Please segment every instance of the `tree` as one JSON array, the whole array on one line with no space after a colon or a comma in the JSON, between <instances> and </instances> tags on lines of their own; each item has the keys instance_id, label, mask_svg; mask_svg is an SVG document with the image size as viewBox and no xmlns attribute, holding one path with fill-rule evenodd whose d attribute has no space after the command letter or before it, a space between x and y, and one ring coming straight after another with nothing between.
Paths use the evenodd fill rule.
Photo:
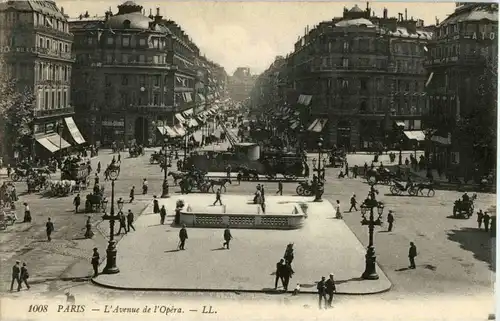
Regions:
<instances>
[{"instance_id":1,"label":"tree","mask_svg":"<svg viewBox=\"0 0 500 321\"><path fill-rule=\"evenodd\" d=\"M32 92L31 88L22 86L18 81L10 76L8 65L4 59L0 55L0 129L0 140L2 147L2 155L11 157L15 150L19 150L23 147L28 147L32 140L33 134L34 106L35 98Z\"/></svg>"}]
</instances>

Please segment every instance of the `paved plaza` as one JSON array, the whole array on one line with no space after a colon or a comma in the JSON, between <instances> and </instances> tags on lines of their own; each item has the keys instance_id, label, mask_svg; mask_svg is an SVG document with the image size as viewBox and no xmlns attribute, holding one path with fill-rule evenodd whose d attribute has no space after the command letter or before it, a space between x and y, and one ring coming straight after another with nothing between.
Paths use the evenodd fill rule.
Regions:
<instances>
[{"instance_id":1,"label":"paved plaza","mask_svg":"<svg viewBox=\"0 0 500 321\"><path fill-rule=\"evenodd\" d=\"M313 203L310 198L283 196L270 196L265 198L270 207L277 206L282 202L305 202L308 206L308 217L302 229L283 231L244 229L232 229L233 238L230 251L222 248L222 237L223 229L206 229L202 228L190 229L185 251L176 251L179 229L168 225L159 225L159 215L151 213L153 208L148 208L136 224L137 231L130 233L122 239L118 247L119 274L98 276L94 281L101 285L124 289L165 289L256 291L270 292L274 287L274 275L276 263L282 258L286 245L290 242L295 243L295 256L293 267L296 273L291 280L290 289L300 282L303 292L316 293L316 282L323 276L334 273L340 293L353 294L364 294L381 292L389 289L391 285L384 273L379 270L380 280L368 281L360 279L365 263L365 250L343 221L334 219L334 209L328 201ZM175 208L175 201L182 198L187 203L209 205L213 200L213 196L191 194L161 200L161 204L170 209ZM226 196L225 201L231 207L241 201L241 197Z\"/></svg>"}]
</instances>

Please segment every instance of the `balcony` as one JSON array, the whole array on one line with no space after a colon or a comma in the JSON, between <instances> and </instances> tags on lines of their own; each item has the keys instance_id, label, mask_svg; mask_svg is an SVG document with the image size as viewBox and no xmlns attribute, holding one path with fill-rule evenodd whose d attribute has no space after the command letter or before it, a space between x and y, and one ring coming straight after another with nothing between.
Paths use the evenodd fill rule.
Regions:
<instances>
[{"instance_id":1,"label":"balcony","mask_svg":"<svg viewBox=\"0 0 500 321\"><path fill-rule=\"evenodd\" d=\"M60 116L69 115L74 113L74 108L72 105L71 107L41 110L36 110L34 111L35 117L35 119L38 119L52 117Z\"/></svg>"},{"instance_id":2,"label":"balcony","mask_svg":"<svg viewBox=\"0 0 500 321\"><path fill-rule=\"evenodd\" d=\"M35 53L41 56L47 56L53 58L59 58L61 59L74 61L75 59L75 55L70 52L65 52L53 50L47 48L35 47L33 51Z\"/></svg>"},{"instance_id":3,"label":"balcony","mask_svg":"<svg viewBox=\"0 0 500 321\"><path fill-rule=\"evenodd\" d=\"M63 85L70 86L71 84L72 83L68 80L69 81L55 80L36 80L35 84L40 85L59 86L65 86Z\"/></svg>"},{"instance_id":4,"label":"balcony","mask_svg":"<svg viewBox=\"0 0 500 321\"><path fill-rule=\"evenodd\" d=\"M168 106L162 105L164 106L146 105L140 105L136 106L128 106L127 111L141 114L145 114L154 113L154 114L171 112L175 110L174 106L170 105Z\"/></svg>"},{"instance_id":5,"label":"balcony","mask_svg":"<svg viewBox=\"0 0 500 321\"><path fill-rule=\"evenodd\" d=\"M109 67L114 66L118 67L137 68L149 68L147 67L156 68L163 68L167 70L175 70L174 66L171 65L167 63L162 63L150 61L139 62L135 61L130 61L126 62L118 61L114 60L116 61L107 61L102 63L102 66L100 63L95 66L100 67Z\"/></svg>"}]
</instances>

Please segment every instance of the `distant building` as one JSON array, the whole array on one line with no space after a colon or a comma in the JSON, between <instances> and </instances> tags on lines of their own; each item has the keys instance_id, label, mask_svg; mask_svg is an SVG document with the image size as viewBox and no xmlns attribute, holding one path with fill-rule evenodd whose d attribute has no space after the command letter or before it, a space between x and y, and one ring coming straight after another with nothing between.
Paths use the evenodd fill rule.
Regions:
<instances>
[{"instance_id":1,"label":"distant building","mask_svg":"<svg viewBox=\"0 0 500 321\"><path fill-rule=\"evenodd\" d=\"M245 100L250 97L250 93L255 83L256 77L251 75L250 68L246 67L239 67L233 74L229 79L229 87L228 89L230 98L235 101L240 102Z\"/></svg>"},{"instance_id":2,"label":"distant building","mask_svg":"<svg viewBox=\"0 0 500 321\"><path fill-rule=\"evenodd\" d=\"M497 95L498 17L498 3L458 3L454 12L436 26L434 37L428 45L428 52L425 66L429 75L426 90L430 106L424 125L432 131L431 143L431 160L434 168L438 167L444 172L450 170L459 176L471 178L476 171L487 171L496 167L496 142L486 130L492 130L496 134L496 127L490 128L497 120ZM457 126L464 118L467 122L476 123L477 129L473 131Z\"/></svg>"},{"instance_id":3,"label":"distant building","mask_svg":"<svg viewBox=\"0 0 500 321\"><path fill-rule=\"evenodd\" d=\"M72 71L72 67L74 60L72 52L73 36L70 32L67 17L64 13L63 8L58 9L54 1L7 1L0 3L0 48L2 48L2 55L8 67L7 73L17 80L20 90L27 87L31 90L35 98L34 122L33 126L34 140L30 146L20 146L18 151L25 155L35 152L39 157L47 156L66 148L84 143L85 141L75 124L73 118L74 110L71 104L71 92L70 88Z\"/></svg>"}]
</instances>

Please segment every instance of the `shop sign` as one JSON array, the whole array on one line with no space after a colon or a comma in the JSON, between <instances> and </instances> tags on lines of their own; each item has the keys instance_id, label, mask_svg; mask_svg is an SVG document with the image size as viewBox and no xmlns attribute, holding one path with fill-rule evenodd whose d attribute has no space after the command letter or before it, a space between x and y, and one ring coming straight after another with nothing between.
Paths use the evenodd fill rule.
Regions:
<instances>
[{"instance_id":1,"label":"shop sign","mask_svg":"<svg viewBox=\"0 0 500 321\"><path fill-rule=\"evenodd\" d=\"M103 120L101 124L102 124L103 127L124 127L125 124L123 120Z\"/></svg>"},{"instance_id":2,"label":"shop sign","mask_svg":"<svg viewBox=\"0 0 500 321\"><path fill-rule=\"evenodd\" d=\"M474 32L472 35L472 39L477 40L477 39L484 40L491 39L489 40L494 40L496 37L496 33L494 32L487 33L485 32L479 32L481 33Z\"/></svg>"}]
</instances>

